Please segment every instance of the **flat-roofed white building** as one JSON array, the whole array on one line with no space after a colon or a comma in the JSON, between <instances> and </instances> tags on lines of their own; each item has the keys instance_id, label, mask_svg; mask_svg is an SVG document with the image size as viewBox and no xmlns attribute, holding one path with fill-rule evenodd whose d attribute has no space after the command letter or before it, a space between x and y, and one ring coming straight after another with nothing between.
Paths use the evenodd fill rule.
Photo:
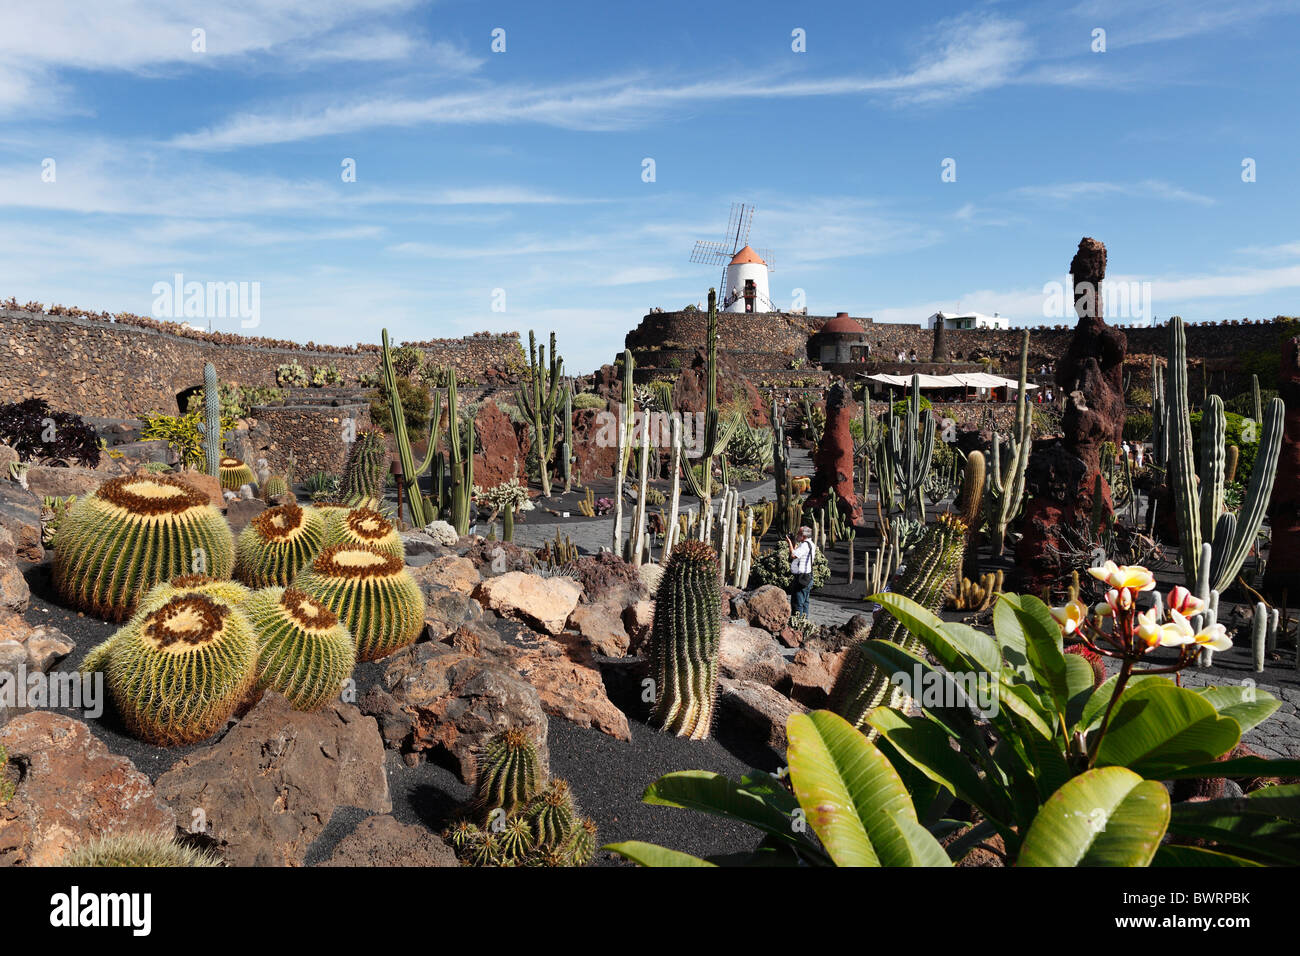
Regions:
<instances>
[{"instance_id":1,"label":"flat-roofed white building","mask_svg":"<svg viewBox=\"0 0 1300 956\"><path fill-rule=\"evenodd\" d=\"M1009 319L1002 317L996 312L991 316L975 312L961 313L948 313L940 311L935 313L926 319L924 328L935 329L941 322L946 329L1009 329Z\"/></svg>"}]
</instances>

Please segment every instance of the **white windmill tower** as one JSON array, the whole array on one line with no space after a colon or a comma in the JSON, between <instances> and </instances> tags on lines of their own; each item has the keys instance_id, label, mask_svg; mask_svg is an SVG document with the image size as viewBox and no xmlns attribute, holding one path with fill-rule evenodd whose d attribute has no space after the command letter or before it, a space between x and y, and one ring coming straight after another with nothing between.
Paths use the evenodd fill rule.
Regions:
<instances>
[{"instance_id":1,"label":"white windmill tower","mask_svg":"<svg viewBox=\"0 0 1300 956\"><path fill-rule=\"evenodd\" d=\"M747 242L754 212L753 204L733 203L724 241L697 241L689 259L694 263L725 264L720 287L721 296L720 309L726 312L778 312L770 298L768 276L773 270L768 249L761 257Z\"/></svg>"}]
</instances>

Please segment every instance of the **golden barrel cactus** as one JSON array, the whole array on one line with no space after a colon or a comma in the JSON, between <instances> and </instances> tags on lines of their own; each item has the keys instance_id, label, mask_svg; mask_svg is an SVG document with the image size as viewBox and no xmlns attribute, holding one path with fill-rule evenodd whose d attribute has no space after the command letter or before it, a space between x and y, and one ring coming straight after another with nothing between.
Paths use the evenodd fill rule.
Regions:
<instances>
[{"instance_id":1,"label":"golden barrel cactus","mask_svg":"<svg viewBox=\"0 0 1300 956\"><path fill-rule=\"evenodd\" d=\"M315 711L339 695L343 684L351 675L355 660L355 650L351 636L336 615L315 598L298 589L273 587L258 592L250 599L245 610L256 633L259 647L258 680L260 688L282 693L296 710Z\"/></svg>"},{"instance_id":2,"label":"golden barrel cactus","mask_svg":"<svg viewBox=\"0 0 1300 956\"><path fill-rule=\"evenodd\" d=\"M327 548L295 579L294 586L316 598L339 617L351 634L356 648L358 661L376 660L414 642L423 627L425 606L422 592L399 558L367 546L335 545Z\"/></svg>"},{"instance_id":3,"label":"golden barrel cactus","mask_svg":"<svg viewBox=\"0 0 1300 956\"><path fill-rule=\"evenodd\" d=\"M404 559L404 544L394 525L377 511L367 507L358 507L345 512L335 512L328 520L325 535L325 546L343 545L348 546L368 546L399 559Z\"/></svg>"},{"instance_id":4,"label":"golden barrel cactus","mask_svg":"<svg viewBox=\"0 0 1300 956\"><path fill-rule=\"evenodd\" d=\"M258 514L240 534L236 546L235 577L252 587L287 586L321 549L325 538L325 521L316 510L291 503L268 509Z\"/></svg>"}]
</instances>

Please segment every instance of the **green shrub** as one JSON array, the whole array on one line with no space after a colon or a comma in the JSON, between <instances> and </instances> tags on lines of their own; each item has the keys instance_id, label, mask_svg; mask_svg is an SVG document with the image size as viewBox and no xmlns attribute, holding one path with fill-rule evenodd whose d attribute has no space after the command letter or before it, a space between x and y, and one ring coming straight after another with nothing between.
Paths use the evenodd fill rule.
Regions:
<instances>
[{"instance_id":1,"label":"green shrub","mask_svg":"<svg viewBox=\"0 0 1300 956\"><path fill-rule=\"evenodd\" d=\"M755 558L751 570L750 587L756 587L768 584L776 585L789 592L793 578L790 569L790 554L783 540L778 540L771 548L767 548ZM813 587L819 588L827 584L830 578L829 565L820 547L816 552L813 563Z\"/></svg>"},{"instance_id":2,"label":"green shrub","mask_svg":"<svg viewBox=\"0 0 1300 956\"><path fill-rule=\"evenodd\" d=\"M1127 398L1128 403L1143 407L1150 407L1152 400L1152 395L1149 389L1141 386L1137 386L1130 389Z\"/></svg>"},{"instance_id":3,"label":"green shrub","mask_svg":"<svg viewBox=\"0 0 1300 956\"><path fill-rule=\"evenodd\" d=\"M426 388L413 384L407 377L398 377L397 384L407 429L412 441L423 438L427 427L432 404L429 393ZM392 430L391 410L389 400L382 387L371 395L370 404L371 421L377 427L390 434Z\"/></svg>"},{"instance_id":4,"label":"green shrub","mask_svg":"<svg viewBox=\"0 0 1300 956\"><path fill-rule=\"evenodd\" d=\"M1258 451L1262 426L1259 422L1253 424L1254 442L1244 441L1243 433L1247 427L1248 418L1232 412L1225 412L1225 446L1235 444L1239 449L1239 457L1235 480L1244 485L1248 485ZM1190 419L1195 459L1199 472L1202 412L1191 412Z\"/></svg>"},{"instance_id":5,"label":"green shrub","mask_svg":"<svg viewBox=\"0 0 1300 956\"><path fill-rule=\"evenodd\" d=\"M1145 442L1151 437L1153 426L1153 415L1149 412L1129 412L1126 417L1123 433L1124 440L1130 442Z\"/></svg>"},{"instance_id":6,"label":"green shrub","mask_svg":"<svg viewBox=\"0 0 1300 956\"><path fill-rule=\"evenodd\" d=\"M205 415L200 402L200 406L182 416L155 414L142 416L145 424L141 432L142 440L163 439L175 451L183 464L201 470L205 470L206 459L203 447L203 437L200 427L205 423ZM235 424L235 419L222 411L221 418L222 438Z\"/></svg>"},{"instance_id":7,"label":"green shrub","mask_svg":"<svg viewBox=\"0 0 1300 956\"><path fill-rule=\"evenodd\" d=\"M582 410L595 409L602 410L607 407L607 400L597 394L588 392L575 394L572 399L572 406L574 410Z\"/></svg>"}]
</instances>

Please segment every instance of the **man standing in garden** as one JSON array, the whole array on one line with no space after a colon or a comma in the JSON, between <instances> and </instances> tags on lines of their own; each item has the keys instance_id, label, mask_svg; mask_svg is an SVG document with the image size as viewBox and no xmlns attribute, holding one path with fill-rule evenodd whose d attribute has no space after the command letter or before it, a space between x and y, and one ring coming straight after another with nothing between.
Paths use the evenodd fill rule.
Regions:
<instances>
[{"instance_id":1,"label":"man standing in garden","mask_svg":"<svg viewBox=\"0 0 1300 956\"><path fill-rule=\"evenodd\" d=\"M801 526L798 530L795 542L787 536L786 540L790 549L791 559L790 567L792 575L791 593L793 614L808 616L810 594L813 582L813 562L816 548L811 539L811 527Z\"/></svg>"}]
</instances>

